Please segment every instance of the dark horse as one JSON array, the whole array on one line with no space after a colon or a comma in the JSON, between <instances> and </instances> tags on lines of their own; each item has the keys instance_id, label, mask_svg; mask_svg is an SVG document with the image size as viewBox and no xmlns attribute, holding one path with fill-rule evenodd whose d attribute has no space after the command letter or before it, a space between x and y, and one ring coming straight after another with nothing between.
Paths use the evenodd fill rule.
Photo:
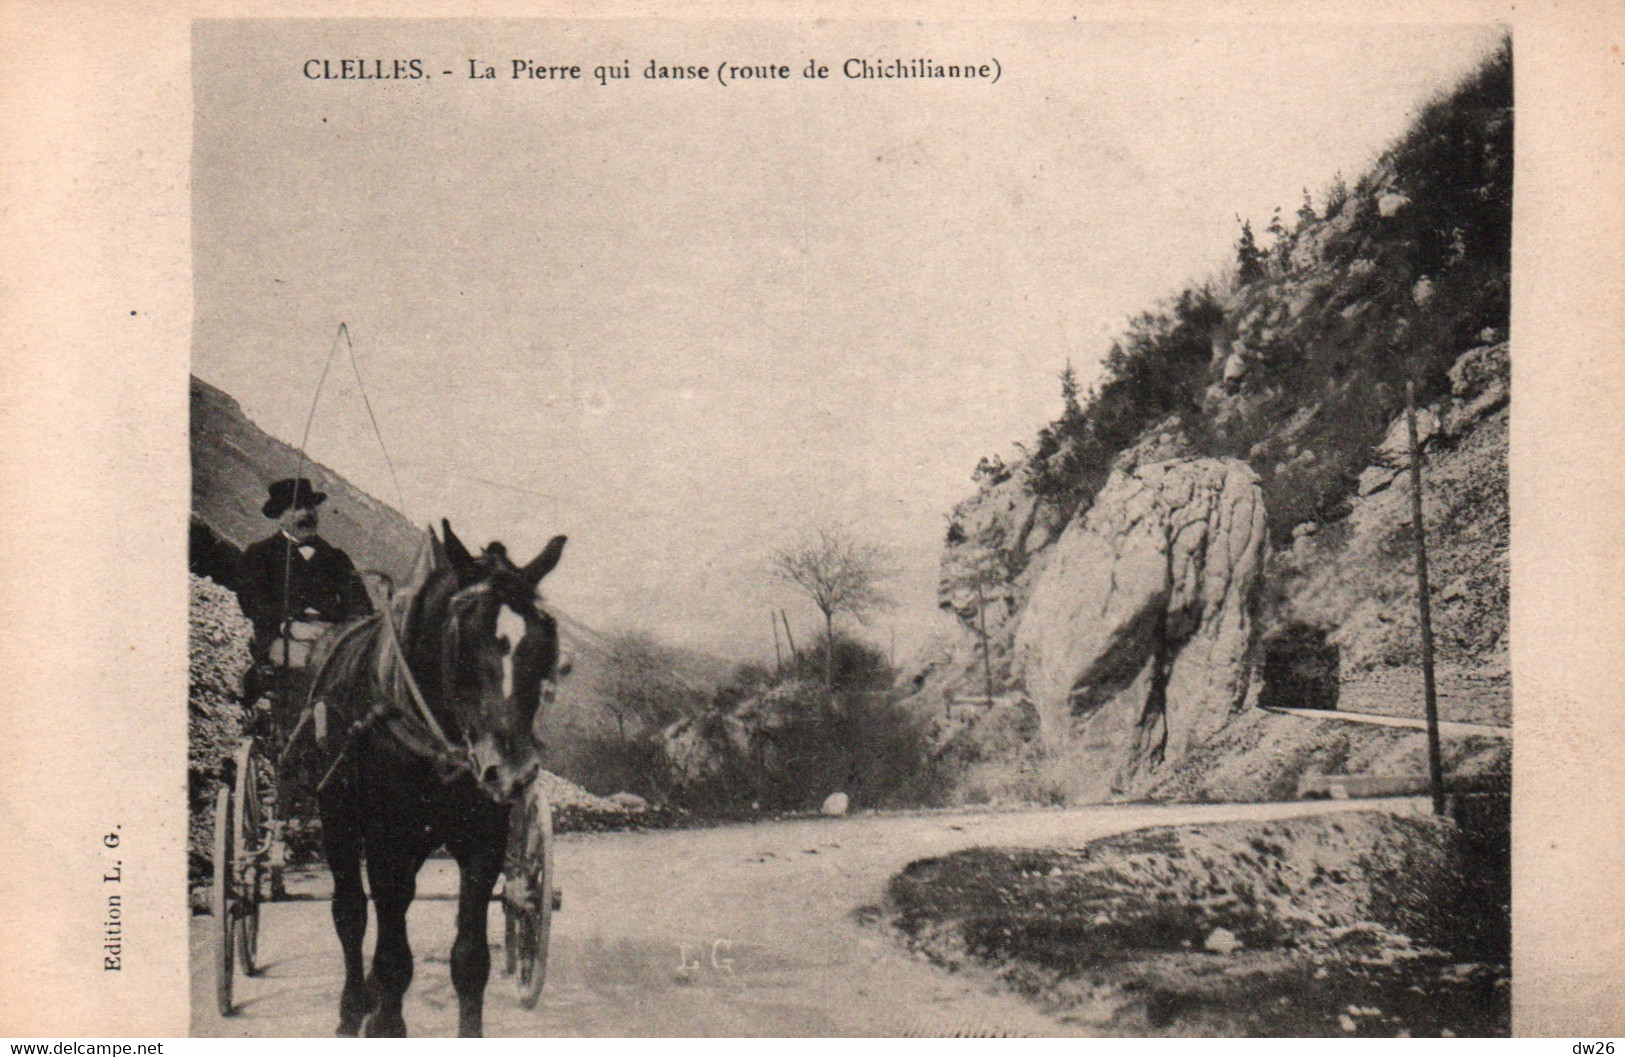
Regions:
<instances>
[{"instance_id":1,"label":"dark horse","mask_svg":"<svg viewBox=\"0 0 1625 1057\"><path fill-rule=\"evenodd\" d=\"M443 520L444 540L431 533L410 583L378 614L338 631L327 646L312 689L326 773L318 792L325 855L334 881L332 913L345 965L338 1035L404 1036L402 1001L414 974L405 921L419 870L432 851L444 846L461 870L455 938L450 957L462 1037L483 1034L483 998L491 964L486 935L488 903L503 864L511 803L537 775L541 764L532 726L546 683L556 677L559 653L556 623L539 605L537 584L559 561L566 539L558 535L531 563L517 567L497 542L473 557ZM363 977L363 941L368 921L362 861L379 921L371 974Z\"/></svg>"}]
</instances>

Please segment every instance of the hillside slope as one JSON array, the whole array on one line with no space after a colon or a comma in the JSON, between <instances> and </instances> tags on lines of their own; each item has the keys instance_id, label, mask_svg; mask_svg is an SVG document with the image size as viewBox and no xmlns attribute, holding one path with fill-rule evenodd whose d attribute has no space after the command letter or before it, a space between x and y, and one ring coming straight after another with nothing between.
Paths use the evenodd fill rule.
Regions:
<instances>
[{"instance_id":1,"label":"hillside slope","mask_svg":"<svg viewBox=\"0 0 1625 1057\"><path fill-rule=\"evenodd\" d=\"M1431 554L1434 618L1444 717L1510 724L1507 450L1512 114L1510 49L1505 47L1454 90L1423 106L1411 128L1350 189L1337 177L1316 203L1307 193L1293 225L1275 222L1263 247L1244 229L1234 280L1223 287L1192 287L1135 320L1110 351L1101 383L1082 394L1069 367L1062 377L1063 411L1012 466L987 458L974 474L979 489L951 512L938 599L963 628L914 673L916 711L937 718L941 751L965 763L960 798L1064 799L1090 784L1032 753L1021 684L1010 669L1011 644L1060 533L1086 513L1111 475L1174 458L1219 455L1246 460L1262 482L1271 544L1257 616L1265 647L1294 635L1322 643L1338 677L1341 709L1417 715L1421 707L1416 595L1404 418L1406 382L1417 391L1424 446L1425 531ZM1248 769L1223 766L1223 753L1283 752L1301 761L1406 770L1416 761L1410 735L1327 729L1329 725L1249 712L1237 715L1226 748L1193 771L1158 790L1164 796L1246 795ZM1449 751L1475 771L1505 769L1507 748L1463 745ZM1277 796L1295 777L1275 769L1251 793ZM953 701L984 695L989 680L1001 704L965 709Z\"/></svg>"},{"instance_id":2,"label":"hillside slope","mask_svg":"<svg viewBox=\"0 0 1625 1057\"><path fill-rule=\"evenodd\" d=\"M191 381L192 518L237 551L270 534L275 527L261 512L269 483L301 472L330 497L322 510L322 535L349 553L359 568L380 570L399 580L407 575L424 535L392 507L369 495L323 464L301 460L297 449L270 435L249 420L235 399L194 376Z\"/></svg>"},{"instance_id":3,"label":"hillside slope","mask_svg":"<svg viewBox=\"0 0 1625 1057\"><path fill-rule=\"evenodd\" d=\"M229 588L234 578L234 563L243 548L275 530L261 512L269 482L293 475L301 464L297 449L259 429L231 396L195 377L191 379L192 535L191 571ZM562 651L574 667L541 720L538 733L554 751L549 763L564 777L605 794L617 790L600 787L589 758L578 752L582 744L615 727L601 697L606 656L606 635L555 609L559 621ZM400 582L407 576L424 538L424 530L413 526L402 514L320 463L305 462L302 473L330 497L322 509L322 535L351 555L358 568L380 570ZM674 648L668 652L680 669L680 677L707 693L731 674L734 663L694 651Z\"/></svg>"}]
</instances>

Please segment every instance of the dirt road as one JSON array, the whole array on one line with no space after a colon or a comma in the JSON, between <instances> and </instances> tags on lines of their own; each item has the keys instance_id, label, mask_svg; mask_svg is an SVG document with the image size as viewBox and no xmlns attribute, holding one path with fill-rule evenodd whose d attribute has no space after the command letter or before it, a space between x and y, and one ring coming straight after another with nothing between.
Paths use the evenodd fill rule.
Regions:
<instances>
[{"instance_id":1,"label":"dirt road","mask_svg":"<svg viewBox=\"0 0 1625 1057\"><path fill-rule=\"evenodd\" d=\"M512 982L494 970L486 1005L486 1033L503 1036L867 1036L979 1034L1057 1034L1062 1027L1017 998L978 981L948 974L912 957L880 930L857 921L855 908L880 901L887 880L908 861L976 845L1073 846L1100 836L1150 826L1236 819L1265 819L1375 807L1421 811L1421 801L1409 800L1185 806L1127 806L1027 812L871 815L678 831L565 836L557 854L565 907L555 918L546 992L536 1010L520 1009ZM323 1036L333 1031L341 976L321 874L302 886L311 899L268 905L262 919L262 977L237 980L238 1014L222 1020L215 1009L208 916L191 921L193 1034L207 1036ZM404 1009L410 1033L421 1037L456 1033L456 1002L447 971L454 904L420 897L455 893L455 866L437 859L424 869L409 923L418 969ZM500 968L501 910L492 904L493 964Z\"/></svg>"}]
</instances>

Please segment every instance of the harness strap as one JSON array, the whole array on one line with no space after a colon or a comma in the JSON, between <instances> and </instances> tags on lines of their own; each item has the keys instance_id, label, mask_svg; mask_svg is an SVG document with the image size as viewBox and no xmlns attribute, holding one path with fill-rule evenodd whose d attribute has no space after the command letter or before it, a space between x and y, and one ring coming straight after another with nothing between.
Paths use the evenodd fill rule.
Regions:
<instances>
[{"instance_id":1,"label":"harness strap","mask_svg":"<svg viewBox=\"0 0 1625 1057\"><path fill-rule=\"evenodd\" d=\"M381 611L383 625L400 662L398 668L420 718L443 750L449 754L455 751L455 746L446 735L429 708L413 675L397 634L389 606L384 606Z\"/></svg>"},{"instance_id":2,"label":"harness strap","mask_svg":"<svg viewBox=\"0 0 1625 1057\"><path fill-rule=\"evenodd\" d=\"M377 615L372 615L355 621L341 631L317 670L312 676L306 692L306 699L295 726L277 760L277 767L279 772L284 768L301 734L311 722L318 697L318 693L329 670L333 665L343 646L355 635L377 622Z\"/></svg>"},{"instance_id":3,"label":"harness strap","mask_svg":"<svg viewBox=\"0 0 1625 1057\"><path fill-rule=\"evenodd\" d=\"M392 669L400 672L415 710L408 711L399 706L380 674L380 665L371 662L367 666L374 704L366 714L349 725L344 741L317 787L318 795L325 790L349 755L356 738L381 721L392 717L398 720L394 734L408 751L433 763L443 781L451 781L472 768L464 753L460 753L430 712L407 662L394 627L390 606L384 605L375 614L357 622L342 632L313 678L299 722L278 764L284 762L297 736L311 720L328 672L341 655L342 649L352 637L381 623L388 635L389 648L395 650L399 663Z\"/></svg>"},{"instance_id":4,"label":"harness strap","mask_svg":"<svg viewBox=\"0 0 1625 1057\"><path fill-rule=\"evenodd\" d=\"M316 788L318 796L322 793L347 757L351 746L357 737L393 710L387 702L378 701L367 715L351 724L346 740Z\"/></svg>"},{"instance_id":5,"label":"harness strap","mask_svg":"<svg viewBox=\"0 0 1625 1057\"><path fill-rule=\"evenodd\" d=\"M474 770L469 747L452 742L430 709L412 672L394 624L391 605L379 606L378 612L345 631L326 658L312 683L296 735L313 713L318 688L345 641L364 628L380 622L398 662L388 670L398 673L413 707L410 711L400 707L390 686L385 685L382 662L368 665L375 703L367 714L350 725L346 739L317 788L318 794L324 790L348 755L356 738L381 720L391 717L398 719L394 733L408 751L433 763L443 781L448 782Z\"/></svg>"}]
</instances>

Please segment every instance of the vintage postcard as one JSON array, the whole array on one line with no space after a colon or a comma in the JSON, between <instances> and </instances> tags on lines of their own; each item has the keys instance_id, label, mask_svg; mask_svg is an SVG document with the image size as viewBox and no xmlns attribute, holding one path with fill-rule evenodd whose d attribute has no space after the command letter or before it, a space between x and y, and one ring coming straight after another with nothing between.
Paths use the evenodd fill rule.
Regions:
<instances>
[{"instance_id":1,"label":"vintage postcard","mask_svg":"<svg viewBox=\"0 0 1625 1057\"><path fill-rule=\"evenodd\" d=\"M1145 8L588 10L230 6L72 16L16 3L4 127L17 143L5 300L6 606L0 1027L13 1036L1610 1036L1625 1024L1621 900L1617 415L1622 256L1620 45L1595 13L1462 3L1374 10Z\"/></svg>"}]
</instances>

